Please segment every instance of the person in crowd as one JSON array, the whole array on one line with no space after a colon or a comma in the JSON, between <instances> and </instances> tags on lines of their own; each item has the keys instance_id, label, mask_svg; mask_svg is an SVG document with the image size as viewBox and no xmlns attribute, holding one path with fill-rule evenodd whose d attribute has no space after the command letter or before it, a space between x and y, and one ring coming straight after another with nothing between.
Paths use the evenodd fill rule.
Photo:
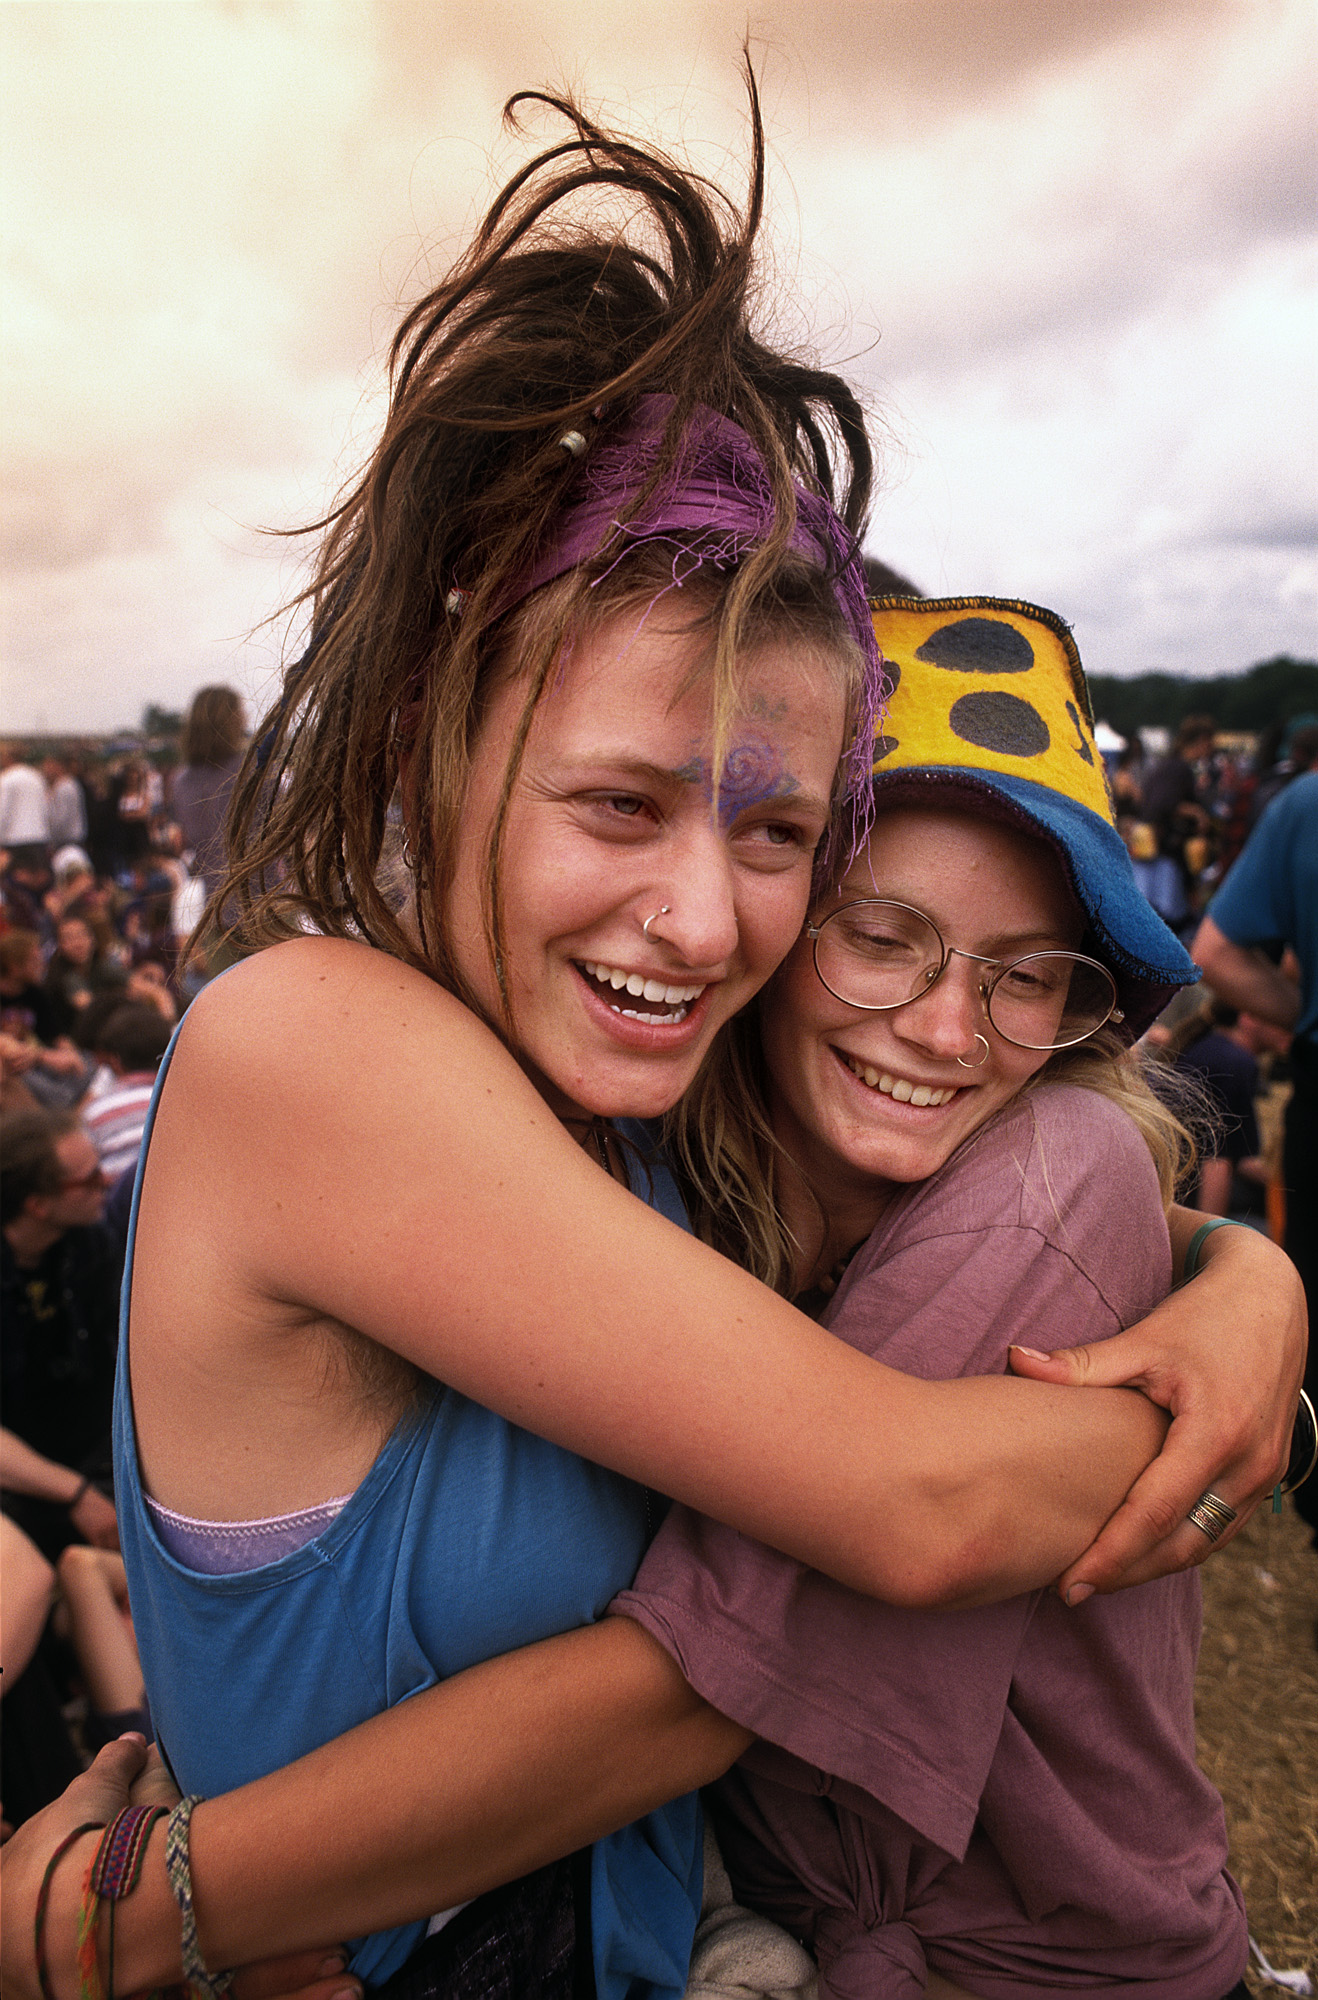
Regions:
<instances>
[{"instance_id":1,"label":"person in crowd","mask_svg":"<svg viewBox=\"0 0 1318 2000\"><path fill-rule=\"evenodd\" d=\"M95 1054L113 1073L113 1087L103 1092L83 1111L84 1125L95 1145L107 1186L111 1187L136 1167L159 1065L168 1045L172 1029L157 1006L130 1004L115 1009L100 1032Z\"/></svg>"},{"instance_id":2,"label":"person in crowd","mask_svg":"<svg viewBox=\"0 0 1318 2000\"><path fill-rule=\"evenodd\" d=\"M126 1590L112 1503L88 1480L34 1451L10 1431L0 1429L0 1497L8 1507L16 1494L42 1499L64 1510L85 1541L70 1542L52 1564L7 1513L0 1515L0 1557L3 1561L4 1592L0 1600L0 1644L3 1652L2 1711L5 1806L10 1823L20 1823L61 1791L80 1766L64 1720L63 1703L69 1692L59 1645L42 1645L50 1619L53 1639L72 1646L89 1706L79 1734L89 1755L126 1728L143 1729L146 1719L131 1623L125 1618Z\"/></svg>"},{"instance_id":3,"label":"person in crowd","mask_svg":"<svg viewBox=\"0 0 1318 2000\"><path fill-rule=\"evenodd\" d=\"M51 880L48 864L43 851L34 845L8 851L0 850L0 915L5 928L19 928L36 931L43 939L48 932L44 902Z\"/></svg>"},{"instance_id":4,"label":"person in crowd","mask_svg":"<svg viewBox=\"0 0 1318 2000\"><path fill-rule=\"evenodd\" d=\"M1293 1086L1285 1117L1283 1172L1286 1200L1285 1246L1304 1283L1311 1319L1318 1304L1318 1010L1318 744L1313 766L1292 780L1266 810L1199 927L1191 949L1213 991L1228 1002L1293 1035L1290 1052ZM1294 1495L1296 1508L1318 1538L1318 1499L1311 1481ZM1318 1342L1311 1339L1305 1385L1311 1399L1318 1398ZM1282 952L1292 951L1299 980L1288 976Z\"/></svg>"},{"instance_id":5,"label":"person in crowd","mask_svg":"<svg viewBox=\"0 0 1318 2000\"><path fill-rule=\"evenodd\" d=\"M1174 929L1184 924L1191 911L1190 892L1194 870L1187 867L1187 842L1202 839L1211 825L1199 795L1199 765L1212 754L1217 729L1212 717L1192 714L1179 725L1171 752L1145 768L1141 782L1142 818L1153 830L1157 845L1154 858L1137 860L1137 880L1154 909Z\"/></svg>"},{"instance_id":6,"label":"person in crowd","mask_svg":"<svg viewBox=\"0 0 1318 2000\"><path fill-rule=\"evenodd\" d=\"M845 858L846 797L865 825L880 670L856 552L869 467L860 410L840 382L772 351L747 321L765 153L756 110L748 216L677 167L551 99L570 129L499 196L460 266L403 322L382 444L329 532L314 594L311 641L250 751L229 820L234 864L213 900L251 956L198 997L161 1081L142 1172L117 1414L120 1527L154 1719L178 1777L202 1794L255 1781L196 1807L196 1969L352 1933L354 1972L410 1993L566 1994L592 1977L601 2000L682 1993L700 1889L700 1817L689 1788L726 1766L747 1735L700 1701L635 1620L598 1618L643 1551L654 1488L864 1589L912 1605L1011 1595L1064 1573L1070 1595L1196 1560L1206 1544L1187 1514L1208 1484L1242 1515L1273 1480L1293 1411L1295 1300L1271 1245L1219 1243L1193 1293L1079 1361L1094 1383L1144 1378L1188 1416L1098 1549L1084 1549L1157 1445L1163 1421L1143 1397L1066 1387L1068 1360L1023 1362L1044 1380L925 1382L868 1360L687 1233L675 1184L635 1121L668 1111L798 935L812 892ZM53 1845L133 1760L123 1746L9 1846L6 1991L34 1991L31 1909ZM125 1991L180 1976L180 1935L157 1833L115 1925L116 1971ZM96 1835L75 1837L48 1881L47 1955L67 1981L80 1880ZM392 807L403 824L404 898L383 869ZM598 214L608 189L626 196L627 229Z\"/></svg>"},{"instance_id":7,"label":"person in crowd","mask_svg":"<svg viewBox=\"0 0 1318 2000\"><path fill-rule=\"evenodd\" d=\"M1211 999L1174 1032L1164 1053L1174 1061L1178 1070L1198 1084L1208 1114L1199 1141L1200 1158L1194 1185L1186 1190L1186 1199L1195 1207L1209 1214L1266 1219L1266 1165L1262 1155L1255 1105L1260 1086L1259 1056L1272 1044L1273 1032L1263 1023L1220 1000Z\"/></svg>"},{"instance_id":8,"label":"person in crowd","mask_svg":"<svg viewBox=\"0 0 1318 2000\"><path fill-rule=\"evenodd\" d=\"M90 858L83 847L69 843L55 850L51 862L53 885L45 896L45 909L53 926L76 905L88 898L98 899L98 886Z\"/></svg>"},{"instance_id":9,"label":"person in crowd","mask_svg":"<svg viewBox=\"0 0 1318 2000\"><path fill-rule=\"evenodd\" d=\"M74 1113L37 1110L0 1117L0 1350L3 1360L4 1425L35 1451L84 1478L108 1480L120 1260L102 1223L107 1187L94 1145ZM37 1493L14 1505L15 1517L52 1560L76 1532L64 1507Z\"/></svg>"},{"instance_id":10,"label":"person in crowd","mask_svg":"<svg viewBox=\"0 0 1318 2000\"><path fill-rule=\"evenodd\" d=\"M36 931L15 928L0 935L0 1026L6 1034L51 1047L73 1026L73 1009L45 985L45 969L40 936Z\"/></svg>"},{"instance_id":11,"label":"person in crowd","mask_svg":"<svg viewBox=\"0 0 1318 2000\"><path fill-rule=\"evenodd\" d=\"M20 747L12 743L0 744L0 850L7 854L9 866L24 863L44 869L50 850L51 833L46 786L41 774L28 760Z\"/></svg>"},{"instance_id":12,"label":"person in crowd","mask_svg":"<svg viewBox=\"0 0 1318 2000\"><path fill-rule=\"evenodd\" d=\"M170 791L171 809L191 858L191 872L202 877L207 897L213 895L227 869L224 826L246 739L246 716L242 696L231 687L220 685L201 688L193 698L182 738L182 766L174 773Z\"/></svg>"},{"instance_id":13,"label":"person in crowd","mask_svg":"<svg viewBox=\"0 0 1318 2000\"><path fill-rule=\"evenodd\" d=\"M1257 782L1250 803L1248 828L1251 832L1275 797L1296 777L1311 769L1318 761L1318 717L1303 713L1281 727L1272 754L1267 753L1260 745Z\"/></svg>"},{"instance_id":14,"label":"person in crowd","mask_svg":"<svg viewBox=\"0 0 1318 2000\"><path fill-rule=\"evenodd\" d=\"M1006 1370L1010 1346L1054 1318L1090 1344L1115 1336L1166 1292L1172 1263L1165 1221L1189 1140L1155 1095L1129 1045L1196 969L1139 893L1108 802L1077 651L1063 620L1020 602L888 598L875 608L876 636L899 678L877 740L873 832L725 1050L725 1062L675 1115L699 1232L789 1292L825 1297L824 1321L836 1337L891 1365L932 1376ZM914 2000L921 1994L1127 1990L1158 1996L1245 1994L1246 1929L1219 1797L1196 1767L1192 1693L1201 1615L1197 1576L1177 1575L1070 1611L1045 1591L976 1610L910 1612L874 1602L728 1529L675 1509L616 1609L640 1620L711 1704L763 1738L716 1790L716 1824L737 1898L788 1927L818 1957L820 2000ZM710 1101L719 1103L722 1147L715 1173L704 1140ZM776 1233L756 1240L744 1218L769 1213ZM1013 688L1010 739L1001 706L1004 669Z\"/></svg>"},{"instance_id":15,"label":"person in crowd","mask_svg":"<svg viewBox=\"0 0 1318 2000\"><path fill-rule=\"evenodd\" d=\"M12 930L0 937L0 1037L2 1041L7 1109L19 1102L26 1107L64 1108L78 1101L89 1077L88 1067L68 1034L76 1018L73 1008L45 983L40 938L35 931ZM10 1084L21 1086L15 1095Z\"/></svg>"},{"instance_id":16,"label":"person in crowd","mask_svg":"<svg viewBox=\"0 0 1318 2000\"><path fill-rule=\"evenodd\" d=\"M66 752L60 751L46 756L42 764L42 772L47 788L49 839L54 849L83 843L87 836L87 818L85 797L73 760Z\"/></svg>"},{"instance_id":17,"label":"person in crowd","mask_svg":"<svg viewBox=\"0 0 1318 2000\"><path fill-rule=\"evenodd\" d=\"M55 950L46 966L45 984L53 999L72 1011L73 1018L99 996L112 992L122 993L126 978L110 924L96 913L74 906L62 917L56 928Z\"/></svg>"}]
</instances>

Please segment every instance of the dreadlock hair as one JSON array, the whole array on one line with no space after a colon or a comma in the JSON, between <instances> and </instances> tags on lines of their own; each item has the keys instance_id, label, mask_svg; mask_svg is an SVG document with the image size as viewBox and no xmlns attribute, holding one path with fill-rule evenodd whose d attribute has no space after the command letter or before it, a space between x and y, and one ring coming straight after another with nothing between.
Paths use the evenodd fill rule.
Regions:
<instances>
[{"instance_id":1,"label":"dreadlock hair","mask_svg":"<svg viewBox=\"0 0 1318 2000\"><path fill-rule=\"evenodd\" d=\"M744 210L713 184L651 148L602 129L569 98L529 92L508 101L506 123L533 104L565 122L568 136L535 156L498 194L463 257L405 317L390 348L390 409L367 469L326 519L314 581L298 601L312 604L310 643L255 735L233 797L228 834L230 869L203 917L250 950L306 930L363 939L426 971L475 1007L439 917L453 880L473 745L496 677L512 673L526 687L487 862L487 943L502 984L499 858L502 829L535 709L574 634L674 586L673 548L618 542L519 604L515 586L550 537L577 469L565 432L585 433L587 448L622 434L641 397L659 390L673 399L655 464L627 519L637 518L679 459L686 429L699 406L736 421L761 457L772 500L772 527L760 544L729 565L691 536L686 588L707 628L717 778L737 700L739 651L783 629L831 658L854 700L861 664L826 574L789 547L797 516L793 482L831 501L853 537L864 522L873 467L860 404L839 378L772 348L753 330L754 246L764 203L764 140L755 76L746 58L751 168ZM381 863L405 806L417 933L409 936Z\"/></svg>"}]
</instances>

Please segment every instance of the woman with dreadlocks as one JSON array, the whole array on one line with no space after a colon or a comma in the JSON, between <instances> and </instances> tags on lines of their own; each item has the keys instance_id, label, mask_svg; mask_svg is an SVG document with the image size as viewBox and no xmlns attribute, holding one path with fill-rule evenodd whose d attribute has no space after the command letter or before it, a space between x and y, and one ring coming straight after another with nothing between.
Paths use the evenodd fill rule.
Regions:
<instances>
[{"instance_id":1,"label":"woman with dreadlocks","mask_svg":"<svg viewBox=\"0 0 1318 2000\"><path fill-rule=\"evenodd\" d=\"M80 1949L89 1983L112 1940L121 1991L186 1977L209 1993L212 1969L353 1934L351 1973L397 1995L680 1995L700 1892L699 1786L748 1740L700 1700L635 1622L599 1617L645 1549L660 1490L867 1592L910 1605L1002 1596L1048 1581L1077 1558L1159 1445L1164 1419L1144 1397L999 1379L934 1383L900 1376L848 1348L687 1233L678 1191L639 1124L676 1104L728 1022L788 953L847 822L862 825L881 675L857 551L871 472L860 408L842 382L764 345L749 325L764 151L752 79L753 168L746 217L694 176L549 99L571 132L508 183L455 271L408 315L394 344L391 410L366 474L326 525L309 646L249 754L229 830L233 866L213 901L249 955L193 1005L162 1081L138 1196L117 1411L121 1532L154 1721L185 1798L164 1829L132 1816L98 1833L131 1745L82 1782L9 1860L7 1991L69 1990L79 1867L90 1867ZM1178 1522L1210 1481L1242 1513L1275 1476L1296 1368L1269 1353L1295 1295L1265 1246L1232 1246L1184 1302L1107 1346L1094 1380L1138 1376L1193 1413L1138 1504L1070 1580L1081 1589L1190 1562L1203 1538ZM392 813L401 825L406 897L387 888Z\"/></svg>"}]
</instances>

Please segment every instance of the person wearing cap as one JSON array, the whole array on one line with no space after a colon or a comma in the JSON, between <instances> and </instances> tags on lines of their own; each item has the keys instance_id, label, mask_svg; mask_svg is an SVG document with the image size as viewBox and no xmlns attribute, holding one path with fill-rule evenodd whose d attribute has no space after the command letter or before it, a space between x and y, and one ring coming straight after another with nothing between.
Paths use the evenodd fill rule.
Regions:
<instances>
[{"instance_id":1,"label":"person wearing cap","mask_svg":"<svg viewBox=\"0 0 1318 2000\"><path fill-rule=\"evenodd\" d=\"M1196 969L1141 896L1111 814L1079 659L1063 622L1015 601L880 599L875 631L897 687L875 737L875 824L862 849L758 1004L763 1093L724 1137L740 1169L736 1204L706 1177L693 1219L725 1251L747 1206L777 1209L780 1254L761 1250L759 1273L794 1295L813 1293L833 1334L875 1358L928 1378L1003 1372L1010 1348L1059 1323L1078 1341L1100 1342L1148 1311L1172 1282L1165 1210L1190 1142L1149 1089L1129 1044ZM1248 1946L1242 1895L1229 1874L1222 1802L1195 1762L1192 1695L1202 1605L1193 1571L1070 1609L1043 1590L972 1610L913 1610L875 1602L682 1508L670 1515L632 1587L610 1607L640 1621L708 1702L762 1739L718 1786L715 1822L738 1899L789 1928L818 1957L820 1998L1138 1988L1152 2000L1203 2000L1239 1992ZM756 1065L745 1047L710 1086L730 1095Z\"/></svg>"}]
</instances>

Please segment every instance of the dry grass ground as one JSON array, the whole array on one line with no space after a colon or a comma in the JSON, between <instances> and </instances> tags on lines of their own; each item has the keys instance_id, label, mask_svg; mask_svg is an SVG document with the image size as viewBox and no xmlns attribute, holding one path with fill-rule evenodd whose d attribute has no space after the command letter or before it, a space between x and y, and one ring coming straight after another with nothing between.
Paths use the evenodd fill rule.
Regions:
<instances>
[{"instance_id":1,"label":"dry grass ground","mask_svg":"<svg viewBox=\"0 0 1318 2000\"><path fill-rule=\"evenodd\" d=\"M1231 1845L1231 1866L1246 1896L1251 1933L1276 1969L1306 1969L1318 1987L1318 1558L1309 1531L1286 1502L1280 1517L1261 1511L1226 1550L1204 1567L1205 1626L1196 1696L1201 1763L1224 1796ZM1279 1989L1250 1974L1251 1991L1276 1998Z\"/></svg>"}]
</instances>

